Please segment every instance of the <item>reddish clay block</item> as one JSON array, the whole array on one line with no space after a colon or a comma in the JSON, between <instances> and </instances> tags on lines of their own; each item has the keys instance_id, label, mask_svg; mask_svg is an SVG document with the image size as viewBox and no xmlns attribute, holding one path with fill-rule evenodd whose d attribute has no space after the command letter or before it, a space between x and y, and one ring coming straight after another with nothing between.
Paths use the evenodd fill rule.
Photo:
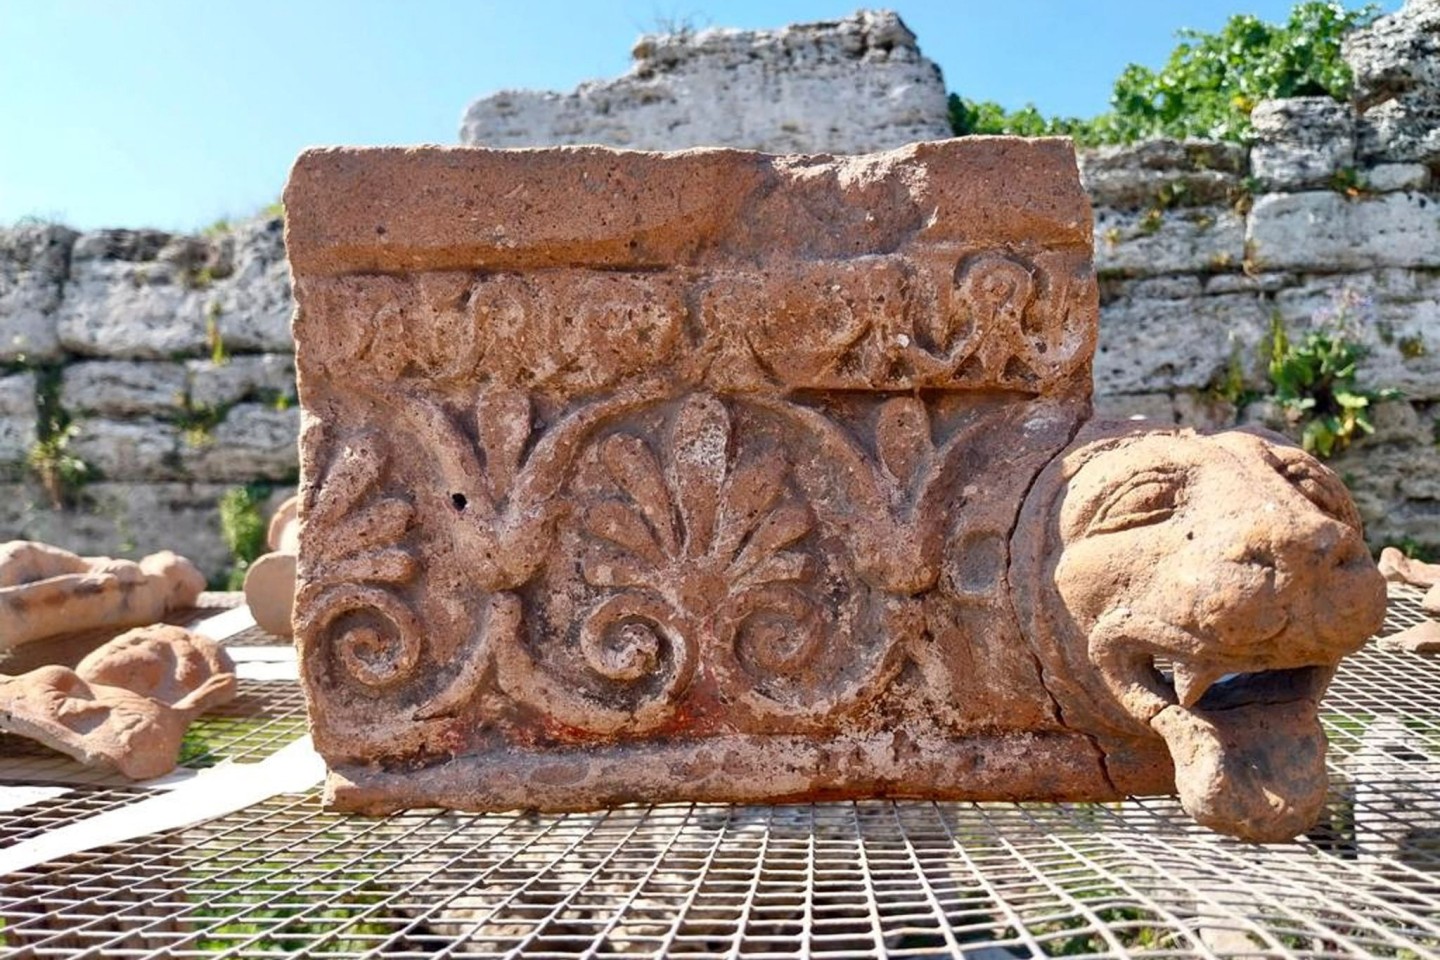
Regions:
<instances>
[{"instance_id":1,"label":"reddish clay block","mask_svg":"<svg viewBox=\"0 0 1440 960\"><path fill-rule=\"evenodd\" d=\"M1314 707L1340 656L1358 646L1383 616L1384 583L1363 551L1350 498L1329 471L1276 437L1136 433L1132 426L1087 427L1097 312L1089 211L1068 142L972 137L862 157L770 157L726 150L664 155L603 150L324 150L301 155L286 191L287 239L299 305L295 327L304 426L295 625L316 745L331 765L330 802L373 813L413 805L563 809L670 800L768 801L867 796L1095 800L1178 789L1192 814L1220 829L1261 840L1292 835L1312 819L1325 756Z\"/></svg>"},{"instance_id":2,"label":"reddish clay block","mask_svg":"<svg viewBox=\"0 0 1440 960\"><path fill-rule=\"evenodd\" d=\"M1433 620L1426 620L1377 641L1377 645L1383 650L1428 654L1440 653L1440 622Z\"/></svg>"},{"instance_id":3,"label":"reddish clay block","mask_svg":"<svg viewBox=\"0 0 1440 960\"><path fill-rule=\"evenodd\" d=\"M1378 568L1387 581L1401 583L1428 589L1440 584L1440 564L1426 563L1409 557L1396 547L1386 547L1381 551Z\"/></svg>"}]
</instances>

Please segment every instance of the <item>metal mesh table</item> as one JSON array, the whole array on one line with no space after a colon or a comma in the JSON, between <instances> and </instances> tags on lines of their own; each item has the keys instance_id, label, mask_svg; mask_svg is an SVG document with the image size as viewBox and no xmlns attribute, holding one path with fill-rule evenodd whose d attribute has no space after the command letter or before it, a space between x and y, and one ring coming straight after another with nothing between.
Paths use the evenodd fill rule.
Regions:
<instances>
[{"instance_id":1,"label":"metal mesh table","mask_svg":"<svg viewBox=\"0 0 1440 960\"><path fill-rule=\"evenodd\" d=\"M969 957L1092 956L1440 957L1440 660L1371 646L1344 665L1324 706L1332 752L1328 816L1307 836L1292 844L1258 847L1218 837L1194 825L1170 798L1092 805L875 802L765 807L698 805L631 807L586 815L411 813L376 819L325 813L315 791L278 795L237 812L20 869L0 879L0 932L6 956L183 957L329 955L344 957L641 956ZM11 792L10 809L0 808L0 848L143 800L154 790L86 774L66 759L6 737L0 744L0 780ZM293 680L244 681L239 699L195 725L181 759L191 768L259 759L304 733L303 701ZM1394 587L1387 633L1422 619L1417 591ZM267 643L251 629L229 642Z\"/></svg>"}]
</instances>

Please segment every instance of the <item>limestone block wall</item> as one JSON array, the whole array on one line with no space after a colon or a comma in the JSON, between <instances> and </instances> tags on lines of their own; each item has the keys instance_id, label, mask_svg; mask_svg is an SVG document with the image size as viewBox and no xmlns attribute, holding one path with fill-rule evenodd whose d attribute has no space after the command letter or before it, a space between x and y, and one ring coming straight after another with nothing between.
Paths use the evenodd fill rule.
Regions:
<instances>
[{"instance_id":1,"label":"limestone block wall","mask_svg":"<svg viewBox=\"0 0 1440 960\"><path fill-rule=\"evenodd\" d=\"M671 150L697 146L726 146L775 153L860 153L950 136L947 96L939 68L921 54L915 36L891 11L862 11L838 21L799 24L768 32L719 29L642 37L633 49L633 68L621 78L585 83L572 92L504 91L476 100L463 115L460 142L497 148L599 143L636 149Z\"/></svg>"},{"instance_id":2,"label":"limestone block wall","mask_svg":"<svg viewBox=\"0 0 1440 960\"><path fill-rule=\"evenodd\" d=\"M1263 403L1235 410L1236 387L1262 392L1268 388L1263 348L1274 316L1295 336L1342 301L1357 321L1356 333L1370 351L1358 371L1362 387L1399 389L1404 397L1375 409L1376 431L1331 462L1357 495L1373 545L1408 540L1440 549L1440 181L1440 0L1409 0L1402 10L1349 37L1344 52L1357 80L1353 105L1320 97L1261 103L1253 115L1256 138L1252 146L1163 141L1086 152L1081 167L1095 207L1096 264L1102 278L1101 333L1095 369L1098 412L1209 426L1276 419Z\"/></svg>"},{"instance_id":3,"label":"limestone block wall","mask_svg":"<svg viewBox=\"0 0 1440 960\"><path fill-rule=\"evenodd\" d=\"M1238 410L1236 401L1268 387L1262 348L1276 315L1297 335L1340 296L1364 316L1358 332L1370 350L1360 373L1363 385L1401 389L1405 396L1375 410L1376 431L1332 462L1358 496L1372 545L1408 540L1440 550L1440 135L1440 0L1410 0L1403 10L1351 39L1346 50L1358 81L1355 105L1304 98L1263 104L1255 110L1255 145L1160 141L1082 153L1082 173L1095 207L1096 264L1101 277L1101 335L1094 369L1098 413L1209 427L1272 417L1263 403ZM290 293L279 219L260 219L205 237L114 229L80 234L57 225L31 224L0 230L0 537L36 537L90 553L135 554L171 546L215 574L230 560L219 533L215 502L228 487L265 480L282 496L297 471ZM810 37L793 58L798 71L850 47L879 71L892 69L874 40L856 41L857 24L889 23L878 14L832 24L745 36L766 50L782 37ZM37 452L78 458L90 468L65 509L56 510L32 460ZM562 135L540 130L531 142L607 142L613 120L588 121L581 110ZM903 109L883 141L856 139L857 150L941 134L934 127L910 126ZM772 145L783 150L836 150L832 141L797 136ZM839 130L854 106L832 99L815 102L835 112ZM728 95L738 104L763 90L733 81ZM740 34L727 31L710 41L735 55ZM49 436L57 408L71 421L66 437ZM910 38L900 59L932 69ZM687 50L702 44L701 35L678 40ZM706 91L687 85L685 96L706 98ZM645 143L679 148L694 140Z\"/></svg>"},{"instance_id":4,"label":"limestone block wall","mask_svg":"<svg viewBox=\"0 0 1440 960\"><path fill-rule=\"evenodd\" d=\"M142 230L104 230L81 234L53 224L27 224L0 231L0 538L39 538L88 553L138 554L169 546L189 556L213 577L231 561L220 535L216 502L228 487L266 481L281 495L296 480L298 418L289 327L292 307L280 218L263 218L201 237ZM71 474L58 486L42 482L47 473L64 472L63 460Z\"/></svg>"}]
</instances>

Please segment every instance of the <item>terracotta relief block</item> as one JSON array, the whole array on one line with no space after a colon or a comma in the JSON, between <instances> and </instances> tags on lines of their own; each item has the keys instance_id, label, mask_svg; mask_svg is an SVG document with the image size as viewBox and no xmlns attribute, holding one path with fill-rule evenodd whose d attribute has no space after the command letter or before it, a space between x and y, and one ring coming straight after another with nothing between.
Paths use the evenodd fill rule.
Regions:
<instances>
[{"instance_id":1,"label":"terracotta relief block","mask_svg":"<svg viewBox=\"0 0 1440 960\"><path fill-rule=\"evenodd\" d=\"M1385 596L1345 490L1326 469L1272 436L1209 437L1087 425L1097 314L1090 212L1066 141L968 138L861 157L772 157L733 151L652 154L591 148L315 150L301 155L286 191L287 241L299 307L294 326L304 419L295 622L316 745L332 767L327 796L337 807L374 812L414 805L563 809L666 800L771 801L869 796L1097 800L1178 789L1192 813L1220 829L1261 839L1294 834L1318 813L1324 748L1314 706L1338 660L1378 625Z\"/></svg>"}]
</instances>

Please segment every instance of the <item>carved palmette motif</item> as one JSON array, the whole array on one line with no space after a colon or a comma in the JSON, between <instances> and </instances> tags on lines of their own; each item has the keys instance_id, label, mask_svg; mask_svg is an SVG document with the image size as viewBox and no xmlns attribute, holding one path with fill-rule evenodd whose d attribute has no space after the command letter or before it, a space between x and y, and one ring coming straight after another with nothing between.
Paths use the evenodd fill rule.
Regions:
<instances>
[{"instance_id":1,"label":"carved palmette motif","mask_svg":"<svg viewBox=\"0 0 1440 960\"><path fill-rule=\"evenodd\" d=\"M410 397L406 416L431 439L427 468L395 467L396 453L371 432L335 445L310 504L311 516L360 528L366 553L340 556L317 550L302 574L305 616L297 626L325 682L351 685L369 696L400 695L421 719L472 714L488 681L517 705L543 711L576 736L638 735L671 725L681 712L689 729L742 718L756 730L803 729L858 709L876 697L898 668L920 625L911 600L915 578L935 579L941 514L916 538L904 502L929 505L948 454L931 448L928 417L918 400L894 399L879 411L874 438L885 450L882 467L843 491L832 490L811 468L796 469L784 442L803 430L814 433L803 449L853 468L866 463L856 439L812 409L701 393L675 398L626 397L570 412L537 441L517 425L530 423L529 398L515 392L490 392L463 418L432 399ZM445 624L423 622L406 597L417 588L441 593L471 612L450 625L464 635L446 636ZM877 531L894 538L894 555L879 564L859 564L851 550ZM414 503L448 518L441 528L413 525ZM851 496L876 516L848 515L832 501ZM399 692L424 661L430 681ZM417 556L424 557L425 583L416 584Z\"/></svg>"}]
</instances>

